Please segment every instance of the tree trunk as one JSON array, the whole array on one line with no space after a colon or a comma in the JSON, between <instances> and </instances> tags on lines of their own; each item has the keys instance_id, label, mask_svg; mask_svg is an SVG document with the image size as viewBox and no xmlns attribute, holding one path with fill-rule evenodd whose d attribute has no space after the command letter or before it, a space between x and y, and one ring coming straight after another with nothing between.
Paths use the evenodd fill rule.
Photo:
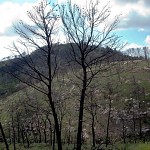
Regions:
<instances>
[{"instance_id":1,"label":"tree trunk","mask_svg":"<svg viewBox=\"0 0 150 150\"><path fill-rule=\"evenodd\" d=\"M139 113L139 137L141 141L142 139L142 118L140 112ZM139 101L139 110L141 110L141 103Z\"/></svg>"},{"instance_id":2,"label":"tree trunk","mask_svg":"<svg viewBox=\"0 0 150 150\"><path fill-rule=\"evenodd\" d=\"M51 121L48 117L47 115L47 117L49 124L50 128L49 126L49 132L50 136L49 134L50 141L50 145L52 145L52 138L53 140L52 133L52 126Z\"/></svg>"},{"instance_id":3,"label":"tree trunk","mask_svg":"<svg viewBox=\"0 0 150 150\"><path fill-rule=\"evenodd\" d=\"M39 138L38 142L41 143L41 134L40 123L39 116L37 114L38 122L38 130Z\"/></svg>"},{"instance_id":4,"label":"tree trunk","mask_svg":"<svg viewBox=\"0 0 150 150\"><path fill-rule=\"evenodd\" d=\"M109 140L109 126L110 122L111 108L111 98L109 94L109 107L108 118L107 123L107 127L106 131L107 129L106 133L107 131L106 136L106 148L108 146ZM111 93L110 92L110 94L111 94Z\"/></svg>"},{"instance_id":5,"label":"tree trunk","mask_svg":"<svg viewBox=\"0 0 150 150\"><path fill-rule=\"evenodd\" d=\"M122 129L123 131L122 132L123 136L122 134L123 138L124 144L126 144L126 140L125 129L125 123L123 117L122 120Z\"/></svg>"},{"instance_id":6,"label":"tree trunk","mask_svg":"<svg viewBox=\"0 0 150 150\"><path fill-rule=\"evenodd\" d=\"M58 150L62 150L61 134L60 127L59 129L59 124L57 114L55 109L54 104L52 100L51 93L50 95L51 91L48 95L50 105L52 109L53 116L55 125L55 129L57 141Z\"/></svg>"},{"instance_id":7,"label":"tree trunk","mask_svg":"<svg viewBox=\"0 0 150 150\"><path fill-rule=\"evenodd\" d=\"M134 113L134 109L133 111L133 127L134 139L135 144L136 142L136 125Z\"/></svg>"},{"instance_id":8,"label":"tree trunk","mask_svg":"<svg viewBox=\"0 0 150 150\"><path fill-rule=\"evenodd\" d=\"M86 90L87 82L87 73L86 68L84 64L84 62L82 62L83 74L84 75L82 83L83 83L82 88L82 90L80 100L79 115L78 126L77 141L77 146L76 150L81 150L82 140L82 128L83 118L84 104Z\"/></svg>"},{"instance_id":9,"label":"tree trunk","mask_svg":"<svg viewBox=\"0 0 150 150\"><path fill-rule=\"evenodd\" d=\"M13 146L14 150L16 150L16 134L14 124L14 119L12 115L12 125L13 137Z\"/></svg>"},{"instance_id":10,"label":"tree trunk","mask_svg":"<svg viewBox=\"0 0 150 150\"><path fill-rule=\"evenodd\" d=\"M141 114L139 117L139 137L141 141L142 139L142 123Z\"/></svg>"},{"instance_id":11,"label":"tree trunk","mask_svg":"<svg viewBox=\"0 0 150 150\"><path fill-rule=\"evenodd\" d=\"M20 119L18 113L17 116L17 142L20 143Z\"/></svg>"},{"instance_id":12,"label":"tree trunk","mask_svg":"<svg viewBox=\"0 0 150 150\"><path fill-rule=\"evenodd\" d=\"M10 124L8 128L8 132L9 144L13 143L12 142L11 135L11 128Z\"/></svg>"},{"instance_id":13,"label":"tree trunk","mask_svg":"<svg viewBox=\"0 0 150 150\"><path fill-rule=\"evenodd\" d=\"M44 121L44 142L47 143L47 139L46 130L47 125L46 127L46 118Z\"/></svg>"},{"instance_id":14,"label":"tree trunk","mask_svg":"<svg viewBox=\"0 0 150 150\"><path fill-rule=\"evenodd\" d=\"M16 150L16 135L14 127L13 128L13 144L14 150Z\"/></svg>"},{"instance_id":15,"label":"tree trunk","mask_svg":"<svg viewBox=\"0 0 150 150\"><path fill-rule=\"evenodd\" d=\"M67 144L70 145L71 141L71 120L69 118L69 127L68 131Z\"/></svg>"},{"instance_id":16,"label":"tree trunk","mask_svg":"<svg viewBox=\"0 0 150 150\"><path fill-rule=\"evenodd\" d=\"M93 114L92 116L92 137L93 147L95 147L95 132L94 127L95 119Z\"/></svg>"},{"instance_id":17,"label":"tree trunk","mask_svg":"<svg viewBox=\"0 0 150 150\"><path fill-rule=\"evenodd\" d=\"M55 129L54 127L53 138L53 150L55 150ZM58 150L59 150L59 149L58 148Z\"/></svg>"},{"instance_id":18,"label":"tree trunk","mask_svg":"<svg viewBox=\"0 0 150 150\"><path fill-rule=\"evenodd\" d=\"M30 144L27 131L26 132L25 134L27 143L27 148L31 147L30 146Z\"/></svg>"},{"instance_id":19,"label":"tree trunk","mask_svg":"<svg viewBox=\"0 0 150 150\"><path fill-rule=\"evenodd\" d=\"M24 134L24 128L23 125L21 131L22 143L24 144L25 143Z\"/></svg>"},{"instance_id":20,"label":"tree trunk","mask_svg":"<svg viewBox=\"0 0 150 150\"><path fill-rule=\"evenodd\" d=\"M6 138L3 128L1 122L0 123L0 128L2 135L6 148L6 150L9 150L9 148Z\"/></svg>"}]
</instances>

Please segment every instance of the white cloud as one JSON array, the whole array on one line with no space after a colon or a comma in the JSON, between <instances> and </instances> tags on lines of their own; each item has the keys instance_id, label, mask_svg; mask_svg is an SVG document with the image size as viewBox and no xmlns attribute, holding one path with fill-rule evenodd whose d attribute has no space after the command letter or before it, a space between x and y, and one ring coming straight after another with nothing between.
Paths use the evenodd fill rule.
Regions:
<instances>
[{"instance_id":1,"label":"white cloud","mask_svg":"<svg viewBox=\"0 0 150 150\"><path fill-rule=\"evenodd\" d=\"M131 48L140 48L144 46L134 43L130 43L126 45L123 49L124 50L122 51L127 50Z\"/></svg>"},{"instance_id":2,"label":"white cloud","mask_svg":"<svg viewBox=\"0 0 150 150\"><path fill-rule=\"evenodd\" d=\"M30 23L30 22L27 16L27 10L30 10L34 4L32 3L25 3L21 5L21 4L14 3L10 2L5 2L1 4L0 5L0 16L1 20L0 27L0 32L1 34L5 33L8 28L12 26L12 23L17 21L21 19L22 20L26 22Z\"/></svg>"},{"instance_id":3,"label":"white cloud","mask_svg":"<svg viewBox=\"0 0 150 150\"><path fill-rule=\"evenodd\" d=\"M121 1L123 0L111 0L110 2L111 10L110 8L111 12L110 18L113 18L109 21L112 21L115 16L118 15L122 14L120 18L120 23L118 27L119 28L150 28L150 22L148 21L150 16L150 5L146 5L146 2L149 0L132 0L134 1L129 0L125 1L127 0ZM92 2L89 0L71 0L73 4L74 3L77 4L83 7L84 7L90 2ZM107 4L108 0L100 0L100 4L98 6L101 11L101 9L102 7ZM61 3L66 1L68 0L58 0L58 3ZM95 1L97 0L93 0Z\"/></svg>"},{"instance_id":4,"label":"white cloud","mask_svg":"<svg viewBox=\"0 0 150 150\"><path fill-rule=\"evenodd\" d=\"M150 22L148 22L148 18L150 17L150 5L148 8L145 4L143 0L138 0L140 1L136 1L133 3L124 1L124 3L120 4L121 3L116 4L120 7L120 10L122 10L122 14L124 14L121 21L121 25L120 26L124 28L149 28L150 26ZM114 8L115 10L115 7Z\"/></svg>"},{"instance_id":5,"label":"white cloud","mask_svg":"<svg viewBox=\"0 0 150 150\"><path fill-rule=\"evenodd\" d=\"M150 45L150 35L147 35L146 39L145 40L146 44Z\"/></svg>"},{"instance_id":6,"label":"white cloud","mask_svg":"<svg viewBox=\"0 0 150 150\"><path fill-rule=\"evenodd\" d=\"M112 18L108 21L112 21L115 16L122 13L120 27L119 25L118 29L130 28L134 28L135 27L139 29L139 31L143 31L146 30L147 32L147 28L150 28L150 22L148 19L150 16L150 6L148 0L133 0L131 3L131 0L111 0L110 2L111 10L111 14L110 18ZM1 51L7 51L2 48L7 46L13 41L11 40L15 40L14 36L8 37L6 37L6 34L12 26L13 21L15 24L21 18L24 22L31 23L28 18L26 14L27 10L30 10L35 3L21 3L23 4L14 3L10 1L8 3L7 1L3 3L0 3L0 21L1 19L0 28L0 57L1 59L2 55ZM72 0L72 2L78 4L82 7L85 7L85 4L89 4L90 0ZM100 0L100 5L98 5L99 9L100 9L110 0ZM145 42L150 45L150 36L147 36ZM135 47L140 45L133 43L132 43L127 46L129 47ZM59 3L60 3L68 1L69 0L55 0ZM37 0L38 3L42 0Z\"/></svg>"},{"instance_id":7,"label":"white cloud","mask_svg":"<svg viewBox=\"0 0 150 150\"><path fill-rule=\"evenodd\" d=\"M139 28L138 31L140 32L144 32L146 30L143 28Z\"/></svg>"},{"instance_id":8,"label":"white cloud","mask_svg":"<svg viewBox=\"0 0 150 150\"><path fill-rule=\"evenodd\" d=\"M5 36L0 36L0 60L3 59L3 58L11 55L11 51L7 49L8 47L8 43L10 45L13 41L17 40L18 36L9 36L11 37Z\"/></svg>"},{"instance_id":9,"label":"white cloud","mask_svg":"<svg viewBox=\"0 0 150 150\"><path fill-rule=\"evenodd\" d=\"M6 29L12 25L12 21L16 20L17 12L15 9L18 8L18 4L13 5L15 4L12 3L10 2L6 2L0 5L0 16L1 20L0 27L0 33L5 33Z\"/></svg>"},{"instance_id":10,"label":"white cloud","mask_svg":"<svg viewBox=\"0 0 150 150\"><path fill-rule=\"evenodd\" d=\"M25 3L21 4L9 2L5 1L7 2L1 3L0 4L0 21L1 19L0 28L0 59L6 57L11 54L10 51L5 48L5 47L9 47L7 46L12 44L11 43L17 39L17 35L14 35L12 25L20 20L22 20L27 23L30 24L31 24L31 22L27 16L27 11L30 10L31 10L32 6L33 6L37 3Z\"/></svg>"}]
</instances>

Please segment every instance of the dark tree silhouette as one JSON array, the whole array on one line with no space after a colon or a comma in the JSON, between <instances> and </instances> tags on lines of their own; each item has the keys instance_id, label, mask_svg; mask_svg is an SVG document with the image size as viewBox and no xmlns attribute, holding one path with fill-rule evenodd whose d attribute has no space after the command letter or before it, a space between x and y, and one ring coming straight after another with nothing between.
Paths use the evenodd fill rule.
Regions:
<instances>
[{"instance_id":1,"label":"dark tree silhouette","mask_svg":"<svg viewBox=\"0 0 150 150\"><path fill-rule=\"evenodd\" d=\"M57 58L57 54L56 49L58 40L55 40L58 32L58 25L59 19L57 11L57 5L51 5L47 0L43 0L38 6L34 6L32 10L27 12L27 14L33 25L29 25L21 21L19 24L14 27L16 32L20 37L16 43L9 47L9 48L17 58L12 60L16 67L11 66L6 72L10 74L17 79L47 96L49 107L52 112L53 118L54 119L56 135L58 148L60 150L62 149L61 134L59 122L58 115L56 110L54 97L52 93L53 82L58 70ZM37 49L40 53L31 55L30 54L32 49ZM40 60L40 64L37 64L37 59ZM43 66L45 67L43 70Z\"/></svg>"},{"instance_id":2,"label":"dark tree silhouette","mask_svg":"<svg viewBox=\"0 0 150 150\"><path fill-rule=\"evenodd\" d=\"M98 74L106 69L103 64L105 62L113 55L111 50L121 46L118 41L118 37L112 32L116 27L118 23L118 15L111 24L107 24L107 21L111 13L110 10L109 4L106 4L100 11L98 6L102 4L98 1L95 2L91 0L87 3L83 9L75 4L74 5L70 2L66 5L62 5L60 8L60 13L64 27L64 32L67 37L67 42L69 42L71 49L68 55L70 59L69 61L72 68L73 73L80 82L79 82L78 86L80 91L79 106L78 128L77 135L77 145L76 149L79 150L81 149L82 141L82 129L84 109L84 105L86 98L86 93L88 90L88 88L92 82ZM75 64L81 69L81 73L77 74L72 64L76 63ZM100 51L101 48L108 46L106 51ZM101 25L104 27L101 29Z\"/></svg>"},{"instance_id":3,"label":"dark tree silhouette","mask_svg":"<svg viewBox=\"0 0 150 150\"><path fill-rule=\"evenodd\" d=\"M6 138L3 128L1 122L0 123L0 129L4 142L5 142L6 150L9 150L9 146L7 141Z\"/></svg>"}]
</instances>

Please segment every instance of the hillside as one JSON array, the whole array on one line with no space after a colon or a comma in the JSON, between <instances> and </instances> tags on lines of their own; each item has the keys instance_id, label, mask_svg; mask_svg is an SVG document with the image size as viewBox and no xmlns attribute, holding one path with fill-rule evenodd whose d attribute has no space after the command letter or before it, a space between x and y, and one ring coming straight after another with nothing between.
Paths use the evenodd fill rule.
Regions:
<instances>
[{"instance_id":1,"label":"hillside","mask_svg":"<svg viewBox=\"0 0 150 150\"><path fill-rule=\"evenodd\" d=\"M120 147L122 143L145 141L149 141L150 137L149 131L150 125L150 78L149 76L150 72L149 63L144 60L135 60L138 58L133 58L128 56L124 56L122 53L114 51L110 49L104 49L98 50L98 54L105 53L110 55L109 63L105 61L102 65L103 68L108 68L101 71L95 78L87 92L85 105L84 109L85 109L83 128L83 147L89 150L92 144L93 130L94 129L95 139L97 148L104 147L106 134L108 128L110 140L110 147L116 145L116 143L120 142ZM0 113L0 119L3 125L7 137L11 140L11 137L9 133L15 129L17 143L18 149L28 146L32 148L37 147L38 145L46 148L45 145L52 147L53 143L55 130L54 129L54 123L46 96L32 88L22 83L10 76L1 72L1 86ZM64 144L68 149L72 149L75 142L77 127L77 116L79 106L78 104L80 88L78 85L79 81L71 70L67 65L65 49L67 45L61 45L59 48L60 53L58 58L60 66L64 69L68 67L67 73L60 74L53 82L53 95L57 108L62 130L62 137ZM0 71L7 71L5 70L13 71L21 76L20 69L27 69L23 58L17 58L16 59L3 62L2 61ZM44 56L37 50L31 54L31 56L24 56L27 60L31 57L35 64L44 72L46 72L46 68L44 65ZM81 73L80 67L76 67L76 75ZM43 86L39 81L35 85ZM4 146L3 142L0 146L0 148ZM108 126L108 117L110 121ZM92 122L94 116L95 121ZM94 128L93 127L92 123L94 123ZM97 69L96 67L91 69Z\"/></svg>"},{"instance_id":2,"label":"hillside","mask_svg":"<svg viewBox=\"0 0 150 150\"><path fill-rule=\"evenodd\" d=\"M22 70L26 69L27 67L26 61L28 61L30 65L31 64L33 63L36 66L43 72L47 72L45 52L39 50L37 50L30 54L32 55L23 54L22 56L24 57L20 58L19 56L16 58L0 62L0 99L1 97L5 98L4 97L14 93L14 92L18 91L24 87L24 85L22 84L16 79L9 75L7 74L12 72L15 74L20 74L19 76L22 75L23 73L21 75L21 69ZM67 63L72 61L69 53L70 44L61 44L55 46L55 54L57 54L57 59L59 66L61 69L68 67ZM124 61L128 60L137 59L136 57L131 57L127 55L125 55L118 51L115 51L107 47L108 48L97 48L94 55L98 55L101 55L106 54L106 57L110 57L109 61L111 62L118 61ZM55 58L53 58L52 61L53 67L55 64ZM79 53L78 48L74 45L75 48L77 53ZM42 48L46 50L46 47L44 47ZM52 56L55 57L55 55Z\"/></svg>"}]
</instances>

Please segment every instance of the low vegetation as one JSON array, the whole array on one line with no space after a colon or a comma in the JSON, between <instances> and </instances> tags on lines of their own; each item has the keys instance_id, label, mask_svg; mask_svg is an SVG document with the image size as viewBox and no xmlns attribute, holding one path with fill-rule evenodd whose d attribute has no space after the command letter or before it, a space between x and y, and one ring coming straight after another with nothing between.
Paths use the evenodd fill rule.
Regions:
<instances>
[{"instance_id":1,"label":"low vegetation","mask_svg":"<svg viewBox=\"0 0 150 150\"><path fill-rule=\"evenodd\" d=\"M150 133L150 90L149 86L150 82L149 73L150 73L149 60L145 52L145 58L139 56L133 57L129 55L123 55L119 50L124 46L114 32L119 21L119 16L115 17L114 21L108 25L107 22L110 15L110 8L107 4L101 11L98 10L99 0L95 3L87 3L86 10L69 2L65 5L59 6L54 4L49 7L50 3L46 0L42 0L40 4L28 12L28 16L34 25L27 25L21 21L18 26L13 27L20 37L19 43L20 47L15 43L8 49L18 54L12 59L6 60L0 63L0 129L2 134L0 136L0 148L8 150L27 149L37 149L67 150L74 149L78 150L85 149L99 149L106 150L110 149L114 150L121 149L128 150L132 149L136 150L149 147ZM59 33L60 20L63 26L67 44L60 44L57 37ZM104 26L103 30L97 28L101 25ZM29 52L32 48L36 49L33 53ZM40 40L40 43L36 40Z\"/></svg>"},{"instance_id":2,"label":"low vegetation","mask_svg":"<svg viewBox=\"0 0 150 150\"><path fill-rule=\"evenodd\" d=\"M120 73L120 82L117 73L112 76L104 76L109 74L109 72L103 74L99 76L93 85L97 85L89 91L87 104L85 102L85 115L83 133L83 148L88 145L89 149L92 147L92 117L94 118L95 148L101 147L105 147L106 143L105 142L109 110L110 112L109 136L108 134L109 140L108 147L122 149L133 150L144 149L148 150L149 132L150 121L149 118L150 113L149 108L150 101L149 100L150 93L148 72L145 66L148 64L143 60L138 61L136 60L127 64L125 60L122 64L124 71ZM32 149L48 149L49 147L53 148L54 132L54 122L46 108L48 107L45 96L33 89L27 86L23 87L25 88L19 90L4 98L1 98L1 113L0 117L9 143L13 142L11 140L12 136L10 132L12 131L12 121L14 121L16 134L16 140L20 137L20 144L16 144L16 147L29 147ZM74 94L77 92L77 87L72 82L72 76L70 72L68 74L59 79L59 84L56 85L56 92L61 83L65 84L66 86L62 88L60 97L63 97L63 102L61 99L61 104L58 108L58 112L61 114L62 138L64 143L63 146L70 148L74 146L76 134L77 118L76 113L78 112L77 99L78 95ZM23 129L23 137L27 132L30 143L27 143L27 138L23 143L20 133L22 127ZM115 67L111 67L112 71L115 72ZM1 147L5 148L5 145L1 143ZM19 131L17 131L17 127L19 124ZM136 76L138 72L141 76ZM134 63L134 69L131 69L133 65ZM144 142L139 144L140 140ZM14 146L11 144L10 149ZM111 108L109 106L111 100ZM66 142L68 146L64 146ZM130 144L136 142L137 144Z\"/></svg>"}]
</instances>

